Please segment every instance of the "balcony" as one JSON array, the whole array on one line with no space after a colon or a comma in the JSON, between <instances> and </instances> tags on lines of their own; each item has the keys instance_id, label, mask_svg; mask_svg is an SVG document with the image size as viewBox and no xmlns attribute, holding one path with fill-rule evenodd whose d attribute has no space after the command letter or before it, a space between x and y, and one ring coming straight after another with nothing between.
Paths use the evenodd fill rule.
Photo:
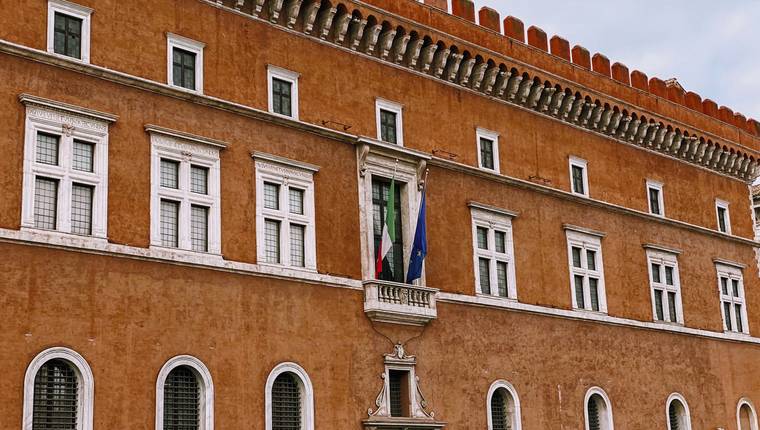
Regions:
<instances>
[{"instance_id":1,"label":"balcony","mask_svg":"<svg viewBox=\"0 0 760 430\"><path fill-rule=\"evenodd\" d=\"M363 282L365 295L364 311L372 321L407 325L422 326L437 318L436 301L437 289L421 286L378 280L371 280Z\"/></svg>"}]
</instances>

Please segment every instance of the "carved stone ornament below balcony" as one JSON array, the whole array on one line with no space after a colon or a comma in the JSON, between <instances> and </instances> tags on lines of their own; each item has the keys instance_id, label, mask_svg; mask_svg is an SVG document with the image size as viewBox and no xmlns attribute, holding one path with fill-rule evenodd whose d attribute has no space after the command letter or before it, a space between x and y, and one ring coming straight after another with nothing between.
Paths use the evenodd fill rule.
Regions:
<instances>
[{"instance_id":1,"label":"carved stone ornament below balcony","mask_svg":"<svg viewBox=\"0 0 760 430\"><path fill-rule=\"evenodd\" d=\"M427 410L427 403L420 388L419 379L415 374L416 357L406 354L403 345L399 343L395 345L393 353L384 355L385 370L381 376L383 386L375 401L375 409L370 408L368 412L369 418L363 421L364 430L432 430L443 429L447 423L436 420L434 412ZM403 416L399 416L398 411L394 411L391 402L391 385L390 380L395 377L400 383L398 394L401 398ZM398 375L404 375L400 379ZM408 394L408 398L402 394Z\"/></svg>"}]
</instances>

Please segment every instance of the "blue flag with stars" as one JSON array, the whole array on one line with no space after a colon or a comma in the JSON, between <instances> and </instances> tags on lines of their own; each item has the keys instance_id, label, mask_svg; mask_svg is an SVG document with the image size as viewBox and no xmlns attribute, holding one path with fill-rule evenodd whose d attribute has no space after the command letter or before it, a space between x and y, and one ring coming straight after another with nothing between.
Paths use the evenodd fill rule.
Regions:
<instances>
[{"instance_id":1,"label":"blue flag with stars","mask_svg":"<svg viewBox=\"0 0 760 430\"><path fill-rule=\"evenodd\" d=\"M406 283L410 284L415 280L421 278L423 263L427 253L426 222L426 185L422 191L418 216L414 239L408 267Z\"/></svg>"}]
</instances>

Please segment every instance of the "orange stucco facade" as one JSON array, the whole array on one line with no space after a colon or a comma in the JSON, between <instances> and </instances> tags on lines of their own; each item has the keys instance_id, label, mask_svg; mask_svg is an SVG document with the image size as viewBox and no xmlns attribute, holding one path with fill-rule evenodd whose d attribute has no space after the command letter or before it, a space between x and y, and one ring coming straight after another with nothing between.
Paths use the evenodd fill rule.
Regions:
<instances>
[{"instance_id":1,"label":"orange stucco facade","mask_svg":"<svg viewBox=\"0 0 760 430\"><path fill-rule=\"evenodd\" d=\"M486 395L495 380L508 380L519 394L523 429L584 429L583 399L589 387L600 386L610 396L616 429L667 428L665 399L676 391L688 401L692 428L737 430L737 402L743 398L760 402L760 337L760 293L749 185L755 177L731 175L738 167L715 168L722 160L701 165L589 130L374 56L333 44L335 28L324 38L304 33L300 15L293 29L253 12L255 2L188 0L78 0L92 9L89 65L46 52L48 1L0 2L0 148L0 251L2 255L0 358L3 369L0 428L21 428L25 372L32 358L48 347L63 346L79 352L91 366L95 382L93 428L153 429L155 421L157 373L169 358L186 353L203 361L214 379L214 424L217 429L265 429L265 384L270 370L280 362L296 362L308 372L314 388L314 428L359 429L382 386L383 358L399 340L417 359L417 372L428 406L449 429L487 429ZM371 321L364 312L362 282L368 278L360 206L361 140L376 138L376 98L403 104L404 158L427 160L427 246L424 285L438 289L437 318L421 327ZM21 228L26 107L18 100L21 93L119 116L108 128L107 246L90 247ZM638 88L435 8L412 0L373 0L322 7L346 8L422 32L517 64L530 74L603 97L723 145L725 154L743 154L751 170L760 153L757 123L688 107L681 99ZM151 253L151 138L146 123L226 143L220 152L221 258L232 266ZM306 278L289 271L263 270L257 258L255 151L320 166L314 177L316 271ZM512 221L517 298L507 305L477 300L470 202L474 202L516 213ZM602 232L607 314L594 316L573 309L565 225ZM684 324L654 324L645 243L677 249ZM202 95L167 86L167 32L205 43ZM742 270L748 334L724 334L715 260L732 262ZM299 120L284 119L268 113L267 65L298 72ZM499 133L499 174L478 170L477 128ZM567 162L572 155L587 161L589 197L572 195ZM665 218L648 214L646 180L664 183ZM729 203L731 234L718 233L715 199ZM407 239L415 225L403 221Z\"/></svg>"}]
</instances>

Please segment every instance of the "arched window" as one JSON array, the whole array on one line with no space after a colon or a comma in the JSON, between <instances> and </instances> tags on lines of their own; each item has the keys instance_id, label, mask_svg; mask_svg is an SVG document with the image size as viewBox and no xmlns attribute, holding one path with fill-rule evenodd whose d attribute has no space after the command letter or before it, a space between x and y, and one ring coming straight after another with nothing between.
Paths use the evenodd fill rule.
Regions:
<instances>
[{"instance_id":1,"label":"arched window","mask_svg":"<svg viewBox=\"0 0 760 430\"><path fill-rule=\"evenodd\" d=\"M683 397L679 394L673 392L668 399L666 404L667 410L667 414L668 430L691 430L690 415L688 405Z\"/></svg>"},{"instance_id":2,"label":"arched window","mask_svg":"<svg viewBox=\"0 0 760 430\"><path fill-rule=\"evenodd\" d=\"M746 398L743 398L739 400L737 407L737 414L738 430L758 430L758 422L754 406L750 400Z\"/></svg>"},{"instance_id":3,"label":"arched window","mask_svg":"<svg viewBox=\"0 0 760 430\"><path fill-rule=\"evenodd\" d=\"M161 369L157 380L156 395L156 430L213 430L213 383L209 372L205 365L195 357L185 355L172 358Z\"/></svg>"},{"instance_id":4,"label":"arched window","mask_svg":"<svg viewBox=\"0 0 760 430\"><path fill-rule=\"evenodd\" d=\"M605 392L601 388L593 387L587 392L584 404L585 422L585 430L613 430L614 428L611 406L609 399Z\"/></svg>"},{"instance_id":5,"label":"arched window","mask_svg":"<svg viewBox=\"0 0 760 430\"><path fill-rule=\"evenodd\" d=\"M513 386L506 381L500 380L494 382L489 389L487 400L488 422L488 430L521 430L520 404L518 396Z\"/></svg>"},{"instance_id":6,"label":"arched window","mask_svg":"<svg viewBox=\"0 0 760 430\"><path fill-rule=\"evenodd\" d=\"M93 377L89 366L82 356L70 349L57 347L43 351L34 358L27 369L25 380L23 420L23 430L47 430L51 429L70 430L92 430Z\"/></svg>"},{"instance_id":7,"label":"arched window","mask_svg":"<svg viewBox=\"0 0 760 430\"><path fill-rule=\"evenodd\" d=\"M274 368L268 377L265 394L266 408L266 430L314 430L313 392L310 380L304 369L294 363L282 363Z\"/></svg>"}]
</instances>

